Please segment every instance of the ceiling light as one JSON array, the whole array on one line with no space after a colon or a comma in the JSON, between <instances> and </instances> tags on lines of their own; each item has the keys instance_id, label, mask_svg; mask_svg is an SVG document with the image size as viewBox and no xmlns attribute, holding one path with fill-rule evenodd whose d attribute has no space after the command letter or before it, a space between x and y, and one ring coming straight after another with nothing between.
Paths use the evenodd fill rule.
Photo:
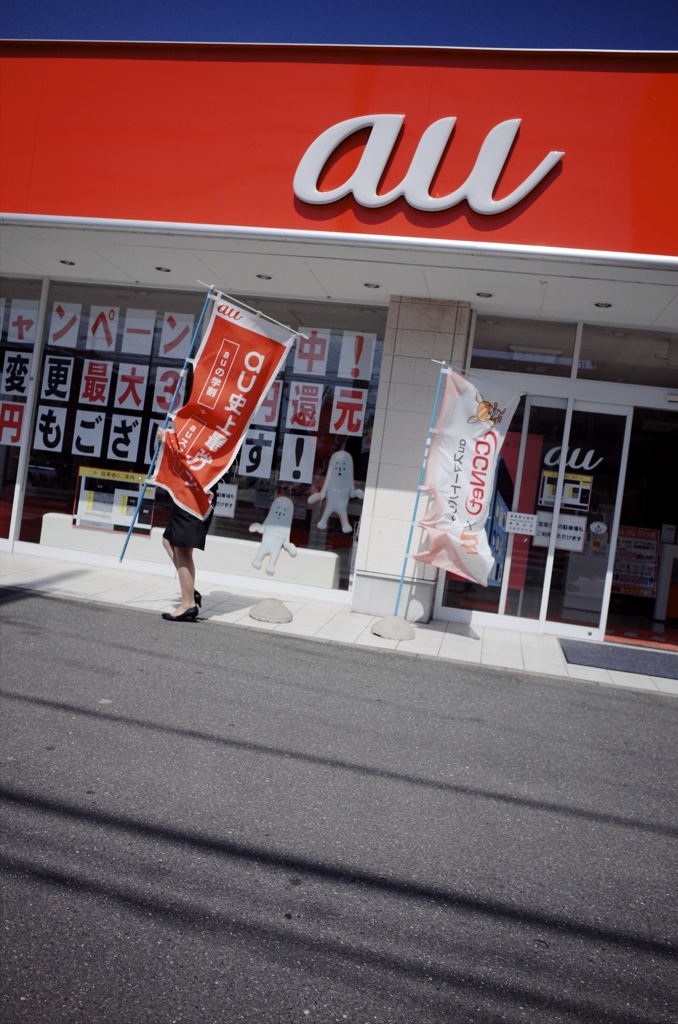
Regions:
<instances>
[{"instance_id":1,"label":"ceiling light","mask_svg":"<svg viewBox=\"0 0 678 1024\"><path fill-rule=\"evenodd\" d=\"M162 266L156 266L155 269L160 272L165 273L170 273L172 269Z\"/></svg>"},{"instance_id":2,"label":"ceiling light","mask_svg":"<svg viewBox=\"0 0 678 1024\"><path fill-rule=\"evenodd\" d=\"M608 302L596 302L594 305L599 308L605 308L603 309L611 308L612 304Z\"/></svg>"},{"instance_id":3,"label":"ceiling light","mask_svg":"<svg viewBox=\"0 0 678 1024\"><path fill-rule=\"evenodd\" d=\"M272 276L267 274L266 274L261 273L256 275L257 278L263 280L272 280Z\"/></svg>"},{"instance_id":4,"label":"ceiling light","mask_svg":"<svg viewBox=\"0 0 678 1024\"><path fill-rule=\"evenodd\" d=\"M379 289L382 287L381 284L376 283L372 282L364 282L364 287L371 289Z\"/></svg>"},{"instance_id":5,"label":"ceiling light","mask_svg":"<svg viewBox=\"0 0 678 1024\"><path fill-rule=\"evenodd\" d=\"M65 259L61 259L59 262L64 265L69 266L74 266L76 265L74 261Z\"/></svg>"},{"instance_id":6,"label":"ceiling light","mask_svg":"<svg viewBox=\"0 0 678 1024\"><path fill-rule=\"evenodd\" d=\"M490 298L494 297L494 293L484 292L485 291L480 291L475 293L477 297L484 298Z\"/></svg>"}]
</instances>

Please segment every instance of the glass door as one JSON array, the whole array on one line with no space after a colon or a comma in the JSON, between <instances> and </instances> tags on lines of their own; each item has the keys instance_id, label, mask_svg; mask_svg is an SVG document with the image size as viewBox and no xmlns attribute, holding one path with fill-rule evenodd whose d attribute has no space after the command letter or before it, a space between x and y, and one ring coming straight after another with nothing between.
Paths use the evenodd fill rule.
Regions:
<instances>
[{"instance_id":1,"label":"glass door","mask_svg":"<svg viewBox=\"0 0 678 1024\"><path fill-rule=\"evenodd\" d=\"M567 440L560 450L547 452L541 474L537 519L537 539L542 531L541 544L548 544L548 556L539 617L545 631L603 640L611 587L614 555L623 491L623 484L631 424L631 409L605 411L575 401L567 413L564 433Z\"/></svg>"},{"instance_id":2,"label":"glass door","mask_svg":"<svg viewBox=\"0 0 678 1024\"><path fill-rule=\"evenodd\" d=\"M631 408L594 405L568 399L529 398L521 406L504 443L496 479L494 504L487 527L496 561L495 572L486 589L448 575L440 584L437 615L466 622L472 617L487 621L484 614L493 612L504 618L502 625L524 628L530 621L532 630L602 640L611 587L614 546L618 527L631 420ZM506 522L508 510L521 513L515 532L507 532L501 542L492 543L497 521Z\"/></svg>"}]
</instances>

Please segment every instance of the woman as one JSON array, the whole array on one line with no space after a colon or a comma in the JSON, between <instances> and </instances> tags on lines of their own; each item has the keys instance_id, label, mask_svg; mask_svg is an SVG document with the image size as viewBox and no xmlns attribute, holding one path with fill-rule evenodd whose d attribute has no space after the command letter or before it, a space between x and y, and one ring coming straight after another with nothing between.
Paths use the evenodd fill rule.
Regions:
<instances>
[{"instance_id":1,"label":"woman","mask_svg":"<svg viewBox=\"0 0 678 1024\"><path fill-rule=\"evenodd\" d=\"M201 594L195 589L195 568L193 556L194 547L204 551L206 538L213 513L213 509L205 520L201 520L185 511L174 503L169 523L163 534L163 544L177 571L181 588L181 604L174 614L166 612L161 615L164 620L178 622L196 621L202 602ZM159 427L157 437L160 442L164 441L165 431Z\"/></svg>"}]
</instances>

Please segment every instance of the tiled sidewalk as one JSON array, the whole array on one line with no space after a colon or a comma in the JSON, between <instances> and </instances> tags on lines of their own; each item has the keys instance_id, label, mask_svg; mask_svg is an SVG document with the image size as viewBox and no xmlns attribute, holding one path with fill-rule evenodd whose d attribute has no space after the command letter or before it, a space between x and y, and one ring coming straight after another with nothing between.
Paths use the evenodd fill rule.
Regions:
<instances>
[{"instance_id":1,"label":"tiled sidewalk","mask_svg":"<svg viewBox=\"0 0 678 1024\"><path fill-rule=\"evenodd\" d=\"M607 685L678 695L678 681L568 664L555 637L489 627L467 626L439 621L415 625L415 639L396 641L375 636L369 629L378 617L350 612L346 602L317 598L308 587L303 597L255 589L240 577L209 583L209 574L202 573L199 585L203 595L201 618L215 624L222 623L356 645L516 671L523 671ZM173 610L178 602L178 584L168 563L166 573L112 563L100 566L24 553L0 551L0 586L30 589L55 596L117 604L154 613ZM250 617L250 610L261 601L276 596L294 616L287 624L269 624Z\"/></svg>"}]
</instances>

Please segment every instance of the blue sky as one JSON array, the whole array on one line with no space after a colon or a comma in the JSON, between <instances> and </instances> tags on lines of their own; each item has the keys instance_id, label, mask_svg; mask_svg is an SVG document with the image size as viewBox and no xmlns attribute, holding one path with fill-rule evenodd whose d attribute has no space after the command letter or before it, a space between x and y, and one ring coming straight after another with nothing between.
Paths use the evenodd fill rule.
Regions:
<instances>
[{"instance_id":1,"label":"blue sky","mask_svg":"<svg viewBox=\"0 0 678 1024\"><path fill-rule=\"evenodd\" d=\"M288 3L281 0L189 0L185 3L169 0L116 0L115 4L96 0L3 0L0 10L0 38L83 39L237 42L277 42L567 49L678 50L678 0L494 0L382 0L376 3L365 0L292 0Z\"/></svg>"}]
</instances>

